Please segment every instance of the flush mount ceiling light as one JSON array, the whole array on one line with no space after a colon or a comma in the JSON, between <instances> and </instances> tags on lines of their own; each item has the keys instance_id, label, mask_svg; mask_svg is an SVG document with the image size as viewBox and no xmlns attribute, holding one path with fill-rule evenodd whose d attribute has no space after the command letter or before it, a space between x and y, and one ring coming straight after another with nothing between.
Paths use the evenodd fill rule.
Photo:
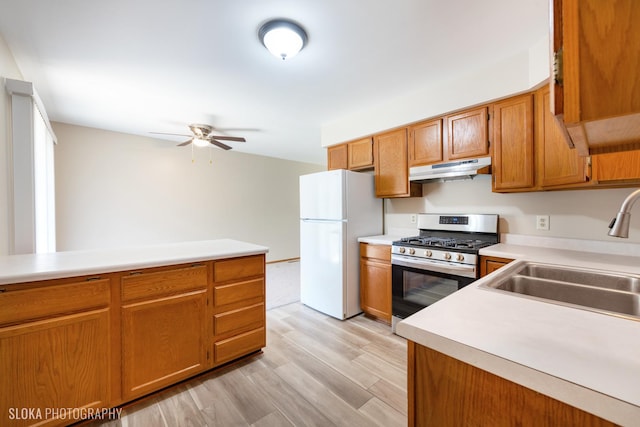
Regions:
<instances>
[{"instance_id":1,"label":"flush mount ceiling light","mask_svg":"<svg viewBox=\"0 0 640 427\"><path fill-rule=\"evenodd\" d=\"M303 28L293 21L282 19L275 19L267 22L259 28L259 38L263 45L275 56L284 60L292 58L306 45L307 39L307 35Z\"/></svg>"}]
</instances>

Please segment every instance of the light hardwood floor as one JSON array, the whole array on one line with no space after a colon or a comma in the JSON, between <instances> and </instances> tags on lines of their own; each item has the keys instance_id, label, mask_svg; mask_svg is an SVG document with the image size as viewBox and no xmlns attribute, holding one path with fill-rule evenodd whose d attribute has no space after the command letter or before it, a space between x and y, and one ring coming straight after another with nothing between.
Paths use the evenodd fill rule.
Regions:
<instances>
[{"instance_id":1,"label":"light hardwood floor","mask_svg":"<svg viewBox=\"0 0 640 427\"><path fill-rule=\"evenodd\" d=\"M361 315L345 321L331 318L298 303L293 303L267 311L267 345L262 354L228 367L202 375L125 407L120 420L103 423L93 421L82 425L135 426L260 426L407 426L406 365L406 340L391 333L390 327L366 318Z\"/></svg>"}]
</instances>

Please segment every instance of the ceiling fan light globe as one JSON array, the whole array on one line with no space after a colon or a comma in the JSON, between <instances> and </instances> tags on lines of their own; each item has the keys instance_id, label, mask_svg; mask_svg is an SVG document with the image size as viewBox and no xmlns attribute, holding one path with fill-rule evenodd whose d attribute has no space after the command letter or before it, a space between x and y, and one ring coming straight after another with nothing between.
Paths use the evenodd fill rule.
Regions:
<instances>
[{"instance_id":1,"label":"ceiling fan light globe","mask_svg":"<svg viewBox=\"0 0 640 427\"><path fill-rule=\"evenodd\" d=\"M208 140L195 137L194 137L192 142L193 142L194 145L198 147L205 147L210 144Z\"/></svg>"}]
</instances>

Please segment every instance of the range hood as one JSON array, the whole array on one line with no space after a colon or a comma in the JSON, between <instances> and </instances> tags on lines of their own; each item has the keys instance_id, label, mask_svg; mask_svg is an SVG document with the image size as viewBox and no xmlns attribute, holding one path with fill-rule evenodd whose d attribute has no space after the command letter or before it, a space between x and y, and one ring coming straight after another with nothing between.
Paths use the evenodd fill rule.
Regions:
<instances>
[{"instance_id":1,"label":"range hood","mask_svg":"<svg viewBox=\"0 0 640 427\"><path fill-rule=\"evenodd\" d=\"M491 173L491 157L482 157L473 159L463 160L424 166L411 167L409 170L409 180L412 182L421 183L433 181L444 181L462 179L471 179L478 174L487 174Z\"/></svg>"}]
</instances>

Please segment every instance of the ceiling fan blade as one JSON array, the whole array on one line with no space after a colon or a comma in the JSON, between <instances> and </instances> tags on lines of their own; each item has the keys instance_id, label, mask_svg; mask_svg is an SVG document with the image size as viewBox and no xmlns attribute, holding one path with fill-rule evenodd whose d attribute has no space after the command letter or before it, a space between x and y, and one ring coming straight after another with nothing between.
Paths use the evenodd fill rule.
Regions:
<instances>
[{"instance_id":1,"label":"ceiling fan blade","mask_svg":"<svg viewBox=\"0 0 640 427\"><path fill-rule=\"evenodd\" d=\"M239 142L246 142L246 139L242 137L222 136L215 135L210 135L209 138L220 140L225 140Z\"/></svg>"},{"instance_id":2,"label":"ceiling fan blade","mask_svg":"<svg viewBox=\"0 0 640 427\"><path fill-rule=\"evenodd\" d=\"M177 145L178 147L185 146L189 144L193 141L193 138L190 139L184 142Z\"/></svg>"},{"instance_id":3,"label":"ceiling fan blade","mask_svg":"<svg viewBox=\"0 0 640 427\"><path fill-rule=\"evenodd\" d=\"M233 147L231 147L219 141L217 141L214 139L210 139L209 142L214 145L225 150L229 150Z\"/></svg>"},{"instance_id":4,"label":"ceiling fan blade","mask_svg":"<svg viewBox=\"0 0 640 427\"><path fill-rule=\"evenodd\" d=\"M187 137L191 135L185 134L177 134L171 133L153 132L148 132L151 134L161 135L178 136L183 136Z\"/></svg>"}]
</instances>

